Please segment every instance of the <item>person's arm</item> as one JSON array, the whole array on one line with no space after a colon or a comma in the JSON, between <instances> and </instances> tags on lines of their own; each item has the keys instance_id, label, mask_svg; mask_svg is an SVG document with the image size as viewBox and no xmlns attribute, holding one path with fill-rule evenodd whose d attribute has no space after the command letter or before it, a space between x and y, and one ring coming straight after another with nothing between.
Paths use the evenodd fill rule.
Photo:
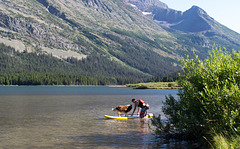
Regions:
<instances>
[{"instance_id":1,"label":"person's arm","mask_svg":"<svg viewBox=\"0 0 240 149\"><path fill-rule=\"evenodd\" d=\"M136 109L136 104L134 104L134 108L133 112L131 116L133 116L134 113Z\"/></svg>"},{"instance_id":2,"label":"person's arm","mask_svg":"<svg viewBox=\"0 0 240 149\"><path fill-rule=\"evenodd\" d=\"M139 115L139 112L141 108L139 106L138 108L137 115Z\"/></svg>"}]
</instances>

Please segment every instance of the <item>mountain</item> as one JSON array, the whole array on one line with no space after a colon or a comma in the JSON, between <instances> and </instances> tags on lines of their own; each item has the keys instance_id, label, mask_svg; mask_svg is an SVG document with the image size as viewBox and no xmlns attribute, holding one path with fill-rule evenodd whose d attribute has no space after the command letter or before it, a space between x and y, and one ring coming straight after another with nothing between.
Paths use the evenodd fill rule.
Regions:
<instances>
[{"instance_id":1,"label":"mountain","mask_svg":"<svg viewBox=\"0 0 240 149\"><path fill-rule=\"evenodd\" d=\"M208 55L208 51L212 49L214 45L226 47L228 49L239 49L240 45L240 35L217 22L199 7L195 6L184 12L171 9L165 4L157 0L50 0L2 0L0 3L0 43L4 43L4 45L13 47L16 50L5 50L0 53L0 73L68 73L94 77L99 76L117 78L130 78L145 81L157 76L163 76L180 70L179 61L186 54L192 56L192 50L196 51L200 58L205 59Z\"/></svg>"},{"instance_id":2,"label":"mountain","mask_svg":"<svg viewBox=\"0 0 240 149\"><path fill-rule=\"evenodd\" d=\"M207 37L213 37L218 40L217 38L225 40L228 40L228 42L233 43L239 46L240 40L239 34L235 32L216 21L205 12L204 10L197 6L193 6L188 10L184 12L175 10L170 8L165 4L161 2L158 0L129 0L129 2L136 6L143 14L152 19L160 24L168 26L170 28L188 33L200 33Z\"/></svg>"},{"instance_id":3,"label":"mountain","mask_svg":"<svg viewBox=\"0 0 240 149\"><path fill-rule=\"evenodd\" d=\"M180 18L177 19L180 19L175 21L179 23L174 23L176 24L171 26L172 28L186 32L198 32L207 31L212 29L211 24L211 22L214 22L214 18L213 20L210 16L208 16L206 12L200 8L196 6L193 6L192 8L184 12Z\"/></svg>"}]
</instances>

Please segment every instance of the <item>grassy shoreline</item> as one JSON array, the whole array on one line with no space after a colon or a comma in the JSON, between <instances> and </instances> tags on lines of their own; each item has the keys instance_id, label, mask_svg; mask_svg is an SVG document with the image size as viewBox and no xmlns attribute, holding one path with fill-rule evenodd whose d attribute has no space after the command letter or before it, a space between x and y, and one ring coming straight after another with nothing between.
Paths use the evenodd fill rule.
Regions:
<instances>
[{"instance_id":1,"label":"grassy shoreline","mask_svg":"<svg viewBox=\"0 0 240 149\"><path fill-rule=\"evenodd\" d=\"M177 83L178 82L151 82L147 83L143 83L133 84L128 84L125 86L130 87L131 87L135 89L180 89L180 88Z\"/></svg>"},{"instance_id":2,"label":"grassy shoreline","mask_svg":"<svg viewBox=\"0 0 240 149\"><path fill-rule=\"evenodd\" d=\"M132 87L134 89L180 89L180 88L177 83L178 82L149 82L147 83L130 84L122 85L0 85L1 86L48 86L63 87L63 86L67 87L71 87L88 86L100 86L117 87Z\"/></svg>"}]
</instances>

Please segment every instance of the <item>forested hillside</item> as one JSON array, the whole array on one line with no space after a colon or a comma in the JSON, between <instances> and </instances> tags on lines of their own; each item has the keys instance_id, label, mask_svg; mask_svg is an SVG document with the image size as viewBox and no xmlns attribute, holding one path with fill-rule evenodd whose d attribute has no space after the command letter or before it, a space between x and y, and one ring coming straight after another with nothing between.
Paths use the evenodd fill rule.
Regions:
<instances>
[{"instance_id":1,"label":"forested hillside","mask_svg":"<svg viewBox=\"0 0 240 149\"><path fill-rule=\"evenodd\" d=\"M223 26L211 18L207 22L212 28L207 28L198 32L186 32L183 30L176 30L166 25L162 25L153 20L154 16L150 17L145 15L140 8L140 6L152 11L152 15L160 15L160 9L164 9L169 10L167 5L155 1L125 0L81 0L77 1L73 0L2 0L0 3L0 42L6 45L1 44L0 63L0 72L6 81L6 76L15 74L20 77L23 73L32 76L41 76L41 78L47 78L49 73L56 78L62 75L72 77L75 75L83 77L96 79L98 83L88 83L91 84L119 84L139 82L160 78L180 70L180 64L179 60L187 54L193 57L192 52L194 49L201 59L208 57L208 52L213 49L214 45L226 47L228 49L240 49L240 35ZM191 9L191 12L196 15L188 15L189 20L193 17L199 14L200 8ZM211 17L204 13L200 18L202 19ZM75 80L67 84L82 84ZM39 84L48 84L46 80L42 79ZM57 83L51 84L64 84L62 80Z\"/></svg>"},{"instance_id":2,"label":"forested hillside","mask_svg":"<svg viewBox=\"0 0 240 149\"><path fill-rule=\"evenodd\" d=\"M150 75L142 73L129 69L118 64L114 61L112 61L103 56L99 55L91 55L86 59L82 60L78 60L74 58L70 58L65 60L61 60L54 57L50 55L33 53L21 52L23 53L17 52L12 48L3 44L0 44L0 84L7 85L98 85L121 84L134 83L143 81L147 81L153 78Z\"/></svg>"}]
</instances>

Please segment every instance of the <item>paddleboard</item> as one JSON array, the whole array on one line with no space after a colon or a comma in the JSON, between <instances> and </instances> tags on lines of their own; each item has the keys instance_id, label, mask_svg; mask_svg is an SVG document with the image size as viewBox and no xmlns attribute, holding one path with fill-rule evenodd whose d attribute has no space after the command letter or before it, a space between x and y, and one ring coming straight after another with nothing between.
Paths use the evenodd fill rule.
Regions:
<instances>
[{"instance_id":1,"label":"paddleboard","mask_svg":"<svg viewBox=\"0 0 240 149\"><path fill-rule=\"evenodd\" d=\"M108 118L109 119L136 119L141 117L139 115L127 116L119 116L121 117L117 116L104 115L104 117ZM142 118L151 118L154 116L152 115L154 114L150 113L148 114L144 117Z\"/></svg>"}]
</instances>

